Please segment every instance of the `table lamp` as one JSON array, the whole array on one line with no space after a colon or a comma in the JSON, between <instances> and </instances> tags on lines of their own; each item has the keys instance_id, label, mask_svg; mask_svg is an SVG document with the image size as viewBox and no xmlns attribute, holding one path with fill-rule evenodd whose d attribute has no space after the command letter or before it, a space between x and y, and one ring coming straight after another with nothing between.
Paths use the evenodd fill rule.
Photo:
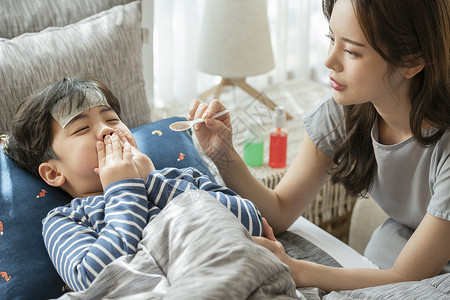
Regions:
<instances>
[{"instance_id":1,"label":"table lamp","mask_svg":"<svg viewBox=\"0 0 450 300\"><path fill-rule=\"evenodd\" d=\"M198 59L198 69L206 73L222 76L222 80L219 84L202 93L199 98L204 100L211 95L215 98L219 98L225 86L237 86L273 110L277 105L266 96L252 87L246 82L245 77L266 73L274 68L274 64L267 13L266 0L206 0L204 8L199 40Z\"/></svg>"}]
</instances>

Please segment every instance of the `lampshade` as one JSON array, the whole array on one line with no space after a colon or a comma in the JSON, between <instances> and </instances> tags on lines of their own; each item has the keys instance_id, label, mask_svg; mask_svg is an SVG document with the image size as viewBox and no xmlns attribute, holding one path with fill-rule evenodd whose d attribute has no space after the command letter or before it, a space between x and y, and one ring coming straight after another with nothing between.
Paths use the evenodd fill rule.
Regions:
<instances>
[{"instance_id":1,"label":"lampshade","mask_svg":"<svg viewBox=\"0 0 450 300\"><path fill-rule=\"evenodd\" d=\"M225 78L240 78L264 73L274 69L274 62L271 44L267 13L266 0L206 0L201 25L198 54L198 69L204 72L215 75L219 75Z\"/></svg>"}]
</instances>

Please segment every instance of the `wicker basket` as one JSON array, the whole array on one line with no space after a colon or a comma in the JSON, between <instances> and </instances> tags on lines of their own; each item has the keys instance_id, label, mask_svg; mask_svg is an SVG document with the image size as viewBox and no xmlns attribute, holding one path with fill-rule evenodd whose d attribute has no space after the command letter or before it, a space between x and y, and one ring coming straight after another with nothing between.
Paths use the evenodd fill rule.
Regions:
<instances>
[{"instance_id":1,"label":"wicker basket","mask_svg":"<svg viewBox=\"0 0 450 300\"><path fill-rule=\"evenodd\" d=\"M312 222L347 244L348 242L351 215L355 203L358 197L348 195L343 186L339 184L333 184L329 180L323 187L316 198L305 212L303 216ZM263 166L256 168L249 168L254 176L265 185L272 189L277 185L285 173L286 169L273 169L267 166Z\"/></svg>"},{"instance_id":2,"label":"wicker basket","mask_svg":"<svg viewBox=\"0 0 450 300\"><path fill-rule=\"evenodd\" d=\"M307 211L302 215L306 218L342 241L348 243L351 216L354 205L358 197L348 195L342 185L337 184L333 184L329 181L324 186L317 197L311 204Z\"/></svg>"}]
</instances>

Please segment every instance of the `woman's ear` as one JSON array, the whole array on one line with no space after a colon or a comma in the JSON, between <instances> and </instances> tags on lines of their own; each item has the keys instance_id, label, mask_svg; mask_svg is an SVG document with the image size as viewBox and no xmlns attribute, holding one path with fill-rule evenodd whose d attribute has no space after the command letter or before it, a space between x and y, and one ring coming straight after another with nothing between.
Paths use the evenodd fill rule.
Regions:
<instances>
[{"instance_id":1,"label":"woman's ear","mask_svg":"<svg viewBox=\"0 0 450 300\"><path fill-rule=\"evenodd\" d=\"M407 68L405 68L403 74L405 78L410 79L414 77L416 75L421 71L422 71L425 65L425 62L423 58L422 57L417 60L417 64L415 66Z\"/></svg>"},{"instance_id":2,"label":"woman's ear","mask_svg":"<svg viewBox=\"0 0 450 300\"><path fill-rule=\"evenodd\" d=\"M64 184L65 180L65 176L58 171L56 167L52 161L48 161L50 162L44 162L39 165L39 173L41 177L45 182L51 186L58 187L62 186Z\"/></svg>"}]
</instances>

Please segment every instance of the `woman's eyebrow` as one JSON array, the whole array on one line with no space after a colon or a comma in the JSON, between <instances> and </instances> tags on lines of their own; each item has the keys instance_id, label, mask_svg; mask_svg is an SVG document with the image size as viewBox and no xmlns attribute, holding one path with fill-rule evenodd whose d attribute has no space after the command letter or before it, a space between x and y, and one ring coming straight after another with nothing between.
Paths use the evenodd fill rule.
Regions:
<instances>
[{"instance_id":1,"label":"woman's eyebrow","mask_svg":"<svg viewBox=\"0 0 450 300\"><path fill-rule=\"evenodd\" d=\"M366 45L355 41L344 37L340 38L340 39L348 43L352 44L356 46L362 47L366 47ZM334 34L334 33L330 26L329 29L329 31Z\"/></svg>"},{"instance_id":2,"label":"woman's eyebrow","mask_svg":"<svg viewBox=\"0 0 450 300\"><path fill-rule=\"evenodd\" d=\"M367 46L363 44L352 40L347 38L340 38L344 41L348 43L352 44L356 46L362 47L366 47Z\"/></svg>"}]
</instances>

